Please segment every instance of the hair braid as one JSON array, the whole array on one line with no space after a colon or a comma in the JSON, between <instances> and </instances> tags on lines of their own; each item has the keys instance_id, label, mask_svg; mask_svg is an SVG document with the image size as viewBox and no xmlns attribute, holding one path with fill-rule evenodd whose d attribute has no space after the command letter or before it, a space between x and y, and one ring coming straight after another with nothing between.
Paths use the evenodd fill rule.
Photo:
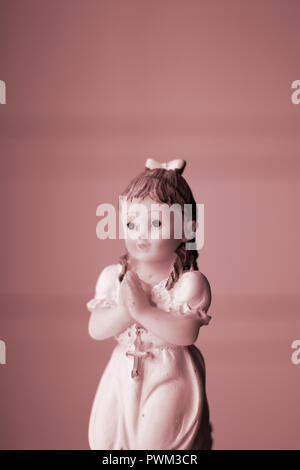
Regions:
<instances>
[{"instance_id":1,"label":"hair braid","mask_svg":"<svg viewBox=\"0 0 300 470\"><path fill-rule=\"evenodd\" d=\"M122 268L122 270L120 274L119 275L119 280L121 283L127 271L128 267L128 260L129 256L127 252L124 255L119 258L119 263L121 264Z\"/></svg>"},{"instance_id":2,"label":"hair braid","mask_svg":"<svg viewBox=\"0 0 300 470\"><path fill-rule=\"evenodd\" d=\"M172 270L165 286L168 291L172 288L179 278L181 273L186 270L190 270L192 267L192 270L198 270L197 260L198 256L198 250L186 250L184 241L175 251L177 255L174 262ZM196 240L191 240L192 242Z\"/></svg>"}]
</instances>

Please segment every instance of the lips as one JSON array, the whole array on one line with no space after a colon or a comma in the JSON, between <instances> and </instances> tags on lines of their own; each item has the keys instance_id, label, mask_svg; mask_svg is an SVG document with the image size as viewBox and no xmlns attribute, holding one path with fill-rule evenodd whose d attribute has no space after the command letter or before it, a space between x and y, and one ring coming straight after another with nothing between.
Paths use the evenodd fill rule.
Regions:
<instances>
[{"instance_id":1,"label":"lips","mask_svg":"<svg viewBox=\"0 0 300 470\"><path fill-rule=\"evenodd\" d=\"M138 249L143 250L148 250L149 248L149 243L141 242L137 243L137 245Z\"/></svg>"}]
</instances>

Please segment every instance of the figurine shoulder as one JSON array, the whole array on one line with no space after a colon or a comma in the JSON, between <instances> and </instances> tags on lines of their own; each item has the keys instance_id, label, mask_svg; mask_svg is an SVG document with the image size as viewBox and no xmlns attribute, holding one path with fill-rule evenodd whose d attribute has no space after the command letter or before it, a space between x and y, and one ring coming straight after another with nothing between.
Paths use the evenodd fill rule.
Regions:
<instances>
[{"instance_id":1,"label":"figurine shoulder","mask_svg":"<svg viewBox=\"0 0 300 470\"><path fill-rule=\"evenodd\" d=\"M90 300L87 304L88 310L92 313L95 307L100 303L104 306L112 306L116 304L118 297L119 285L119 281L118 277L121 270L121 265L109 265L103 269L98 277L96 284L94 298Z\"/></svg>"},{"instance_id":2,"label":"figurine shoulder","mask_svg":"<svg viewBox=\"0 0 300 470\"><path fill-rule=\"evenodd\" d=\"M187 271L182 274L177 282L174 287L174 297L176 301L182 303L187 302L191 306L198 306L207 311L211 303L211 290L209 282L207 278L204 274L199 271Z\"/></svg>"},{"instance_id":3,"label":"figurine shoulder","mask_svg":"<svg viewBox=\"0 0 300 470\"><path fill-rule=\"evenodd\" d=\"M98 277L96 285L96 290L100 288L104 290L107 288L109 288L118 281L119 274L121 273L121 265L119 264L114 264L104 267L103 269Z\"/></svg>"}]
</instances>

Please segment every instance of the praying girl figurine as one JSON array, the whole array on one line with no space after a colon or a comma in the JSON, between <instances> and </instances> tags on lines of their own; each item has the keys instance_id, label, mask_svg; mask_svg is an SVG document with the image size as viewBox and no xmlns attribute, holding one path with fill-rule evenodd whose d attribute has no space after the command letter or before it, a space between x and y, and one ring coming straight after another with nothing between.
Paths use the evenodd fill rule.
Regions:
<instances>
[{"instance_id":1,"label":"praying girl figurine","mask_svg":"<svg viewBox=\"0 0 300 470\"><path fill-rule=\"evenodd\" d=\"M87 305L90 312L89 333L94 339L101 340L114 336L117 343L102 376L95 396L90 418L89 431L89 442L92 450L183 450L199 450L210 449L212 445L211 429L205 386L205 363L202 355L194 344L201 326L208 324L211 318L207 313L211 302L211 292L208 280L198 269L197 262L198 253L194 244L197 221L197 206L190 188L182 175L186 161L180 160L160 164L148 158L145 170L133 179L122 195L123 214L126 220L125 235L126 252L119 263L105 267L97 280L95 296ZM174 205L175 211L169 211L170 218L165 217L167 209ZM143 211L136 211L136 205L142 206Z\"/></svg>"}]
</instances>

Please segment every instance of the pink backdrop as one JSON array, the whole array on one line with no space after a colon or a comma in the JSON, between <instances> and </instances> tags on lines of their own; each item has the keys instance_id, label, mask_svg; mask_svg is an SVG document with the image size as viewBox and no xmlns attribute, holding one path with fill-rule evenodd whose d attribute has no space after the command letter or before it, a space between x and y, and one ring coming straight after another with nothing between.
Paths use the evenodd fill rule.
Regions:
<instances>
[{"instance_id":1,"label":"pink backdrop","mask_svg":"<svg viewBox=\"0 0 300 470\"><path fill-rule=\"evenodd\" d=\"M291 104L291 83L299 77L300 2L286 1L114 0L13 1L0 0L0 78L7 83L7 105L0 105L1 159L1 230L0 337L7 345L7 365L0 365L0 448L86 449L89 413L96 388L115 341L97 342L88 337L88 313L84 304L92 297L97 276L104 266L115 262L124 249L121 241L101 241L96 238L96 206L101 202L115 203L131 177L143 169L145 158L152 157L162 161L181 157L189 161L185 174L198 203L205 203L205 242L198 265L211 282L213 296L211 325L201 330L197 343L206 358L207 388L214 431L214 449L300 448L300 416L299 393L300 366L291 364L291 341L300 339L299 300L299 247L300 105Z\"/></svg>"}]
</instances>

